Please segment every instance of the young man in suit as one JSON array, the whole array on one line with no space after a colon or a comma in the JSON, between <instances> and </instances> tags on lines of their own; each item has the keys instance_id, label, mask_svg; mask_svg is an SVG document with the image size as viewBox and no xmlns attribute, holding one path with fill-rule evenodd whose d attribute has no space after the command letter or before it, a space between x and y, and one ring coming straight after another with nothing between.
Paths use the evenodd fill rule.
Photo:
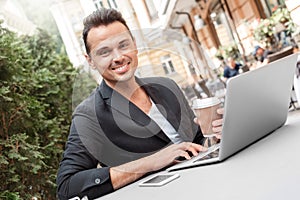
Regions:
<instances>
[{"instance_id":1,"label":"young man in suit","mask_svg":"<svg viewBox=\"0 0 300 200\"><path fill-rule=\"evenodd\" d=\"M79 105L75 110L65 151L59 169L57 178L58 194L59 199L67 199L75 197L81 198L85 196L91 199L107 194L136 180L149 173L157 171L177 162L176 158L181 157L188 159L206 149L203 145L205 140L198 125L194 123L194 114L180 89L173 80L165 78L137 78L134 74L138 65L137 48L133 37L120 13L112 9L102 9L94 12L84 20L83 38L86 48L86 58L92 68L96 70L101 74L103 81L90 96ZM220 134L223 120L214 121L215 132Z\"/></svg>"}]
</instances>

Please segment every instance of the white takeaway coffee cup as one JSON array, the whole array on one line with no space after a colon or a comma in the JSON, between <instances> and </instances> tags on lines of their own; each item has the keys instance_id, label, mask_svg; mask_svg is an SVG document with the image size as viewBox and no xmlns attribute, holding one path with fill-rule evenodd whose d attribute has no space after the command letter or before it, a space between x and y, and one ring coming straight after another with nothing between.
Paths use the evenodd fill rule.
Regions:
<instances>
[{"instance_id":1,"label":"white takeaway coffee cup","mask_svg":"<svg viewBox=\"0 0 300 200\"><path fill-rule=\"evenodd\" d=\"M195 113L197 120L197 121L201 128L201 130L204 136L209 137L214 133L212 129L212 123L214 120L221 119L222 117L223 116L217 113L217 109L219 109L221 105L221 101L216 97L208 97L210 98L197 99L193 100L192 105L192 107Z\"/></svg>"}]
</instances>

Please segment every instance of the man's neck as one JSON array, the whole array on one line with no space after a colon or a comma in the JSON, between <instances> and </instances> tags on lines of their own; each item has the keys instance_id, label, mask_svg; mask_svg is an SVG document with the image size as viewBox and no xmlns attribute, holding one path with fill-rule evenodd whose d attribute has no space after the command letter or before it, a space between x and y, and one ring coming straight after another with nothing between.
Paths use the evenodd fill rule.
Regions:
<instances>
[{"instance_id":1,"label":"man's neck","mask_svg":"<svg viewBox=\"0 0 300 200\"><path fill-rule=\"evenodd\" d=\"M131 79L131 80L124 82L119 82L119 83L114 85L112 88L122 95L138 107L144 112L147 113L149 113L152 104L149 96L143 88L137 83L135 79Z\"/></svg>"},{"instance_id":2,"label":"man's neck","mask_svg":"<svg viewBox=\"0 0 300 200\"><path fill-rule=\"evenodd\" d=\"M133 93L137 93L136 92L140 86L139 85L136 81L135 78L133 78L127 81L120 81L114 84L110 84L112 83L106 81L107 84L116 91L125 97L129 99L130 99Z\"/></svg>"}]
</instances>

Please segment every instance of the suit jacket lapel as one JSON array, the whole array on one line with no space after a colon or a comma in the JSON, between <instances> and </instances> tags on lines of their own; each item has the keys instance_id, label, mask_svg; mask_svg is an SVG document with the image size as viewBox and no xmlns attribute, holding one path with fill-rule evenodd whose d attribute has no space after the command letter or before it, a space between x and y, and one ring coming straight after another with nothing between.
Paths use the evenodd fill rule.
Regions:
<instances>
[{"instance_id":1,"label":"suit jacket lapel","mask_svg":"<svg viewBox=\"0 0 300 200\"><path fill-rule=\"evenodd\" d=\"M197 131L198 127L192 120L194 114L185 100L185 98L180 90L177 85L173 82L166 79L154 78L146 78L142 79L137 79L138 83L144 87L147 92L153 100L160 111L164 116L170 123L179 134L184 141L191 141L196 136L194 135Z\"/></svg>"},{"instance_id":2,"label":"suit jacket lapel","mask_svg":"<svg viewBox=\"0 0 300 200\"><path fill-rule=\"evenodd\" d=\"M144 126L144 128L151 132L161 139L167 142L170 142L170 139L165 135L157 124L147 115L136 106L123 96L122 95L111 88L104 82L106 81L102 81L99 92L106 104L111 107L112 111L113 112L117 112L121 113L141 126ZM156 99L154 96L153 97Z\"/></svg>"},{"instance_id":3,"label":"suit jacket lapel","mask_svg":"<svg viewBox=\"0 0 300 200\"><path fill-rule=\"evenodd\" d=\"M150 83L142 83L145 85L142 85L151 98L154 102L158 108L159 110L163 115L170 123L176 130L179 126L180 120L178 117L178 113L177 115L176 113L180 107L180 105L177 105L176 96L169 95L167 94L168 92L171 94L170 90L164 86L160 84ZM138 80L139 83L142 80Z\"/></svg>"}]
</instances>

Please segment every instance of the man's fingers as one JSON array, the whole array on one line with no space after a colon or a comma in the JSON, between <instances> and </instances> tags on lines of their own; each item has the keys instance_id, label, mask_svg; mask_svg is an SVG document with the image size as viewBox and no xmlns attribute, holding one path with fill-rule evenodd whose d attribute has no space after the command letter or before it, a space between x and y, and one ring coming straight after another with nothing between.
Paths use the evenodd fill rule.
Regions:
<instances>
[{"instance_id":1,"label":"man's fingers","mask_svg":"<svg viewBox=\"0 0 300 200\"><path fill-rule=\"evenodd\" d=\"M198 124L198 121L196 117L193 119L194 123Z\"/></svg>"},{"instance_id":2,"label":"man's fingers","mask_svg":"<svg viewBox=\"0 0 300 200\"><path fill-rule=\"evenodd\" d=\"M183 142L182 144L181 142L181 147L180 149L184 151L188 151L192 153L194 156L198 154L198 152L205 151L207 151L207 148L201 145L195 143L187 142Z\"/></svg>"},{"instance_id":3,"label":"man's fingers","mask_svg":"<svg viewBox=\"0 0 300 200\"><path fill-rule=\"evenodd\" d=\"M224 108L219 108L218 110L217 108L217 113L221 115L225 114L224 113Z\"/></svg>"},{"instance_id":4,"label":"man's fingers","mask_svg":"<svg viewBox=\"0 0 300 200\"><path fill-rule=\"evenodd\" d=\"M220 133L222 131L222 127L220 126L216 127L213 127L212 129L214 133Z\"/></svg>"},{"instance_id":5,"label":"man's fingers","mask_svg":"<svg viewBox=\"0 0 300 200\"><path fill-rule=\"evenodd\" d=\"M217 119L219 120L214 120L212 123L213 128L214 127L221 126L223 123L223 119Z\"/></svg>"},{"instance_id":6,"label":"man's fingers","mask_svg":"<svg viewBox=\"0 0 300 200\"><path fill-rule=\"evenodd\" d=\"M215 134L215 136L217 139L221 139L222 137L222 135L220 134Z\"/></svg>"},{"instance_id":7,"label":"man's fingers","mask_svg":"<svg viewBox=\"0 0 300 200\"><path fill-rule=\"evenodd\" d=\"M200 152L203 151L207 151L207 148L201 145L194 143L190 143L190 144L187 150L193 153L193 155L197 155L199 151Z\"/></svg>"}]
</instances>

